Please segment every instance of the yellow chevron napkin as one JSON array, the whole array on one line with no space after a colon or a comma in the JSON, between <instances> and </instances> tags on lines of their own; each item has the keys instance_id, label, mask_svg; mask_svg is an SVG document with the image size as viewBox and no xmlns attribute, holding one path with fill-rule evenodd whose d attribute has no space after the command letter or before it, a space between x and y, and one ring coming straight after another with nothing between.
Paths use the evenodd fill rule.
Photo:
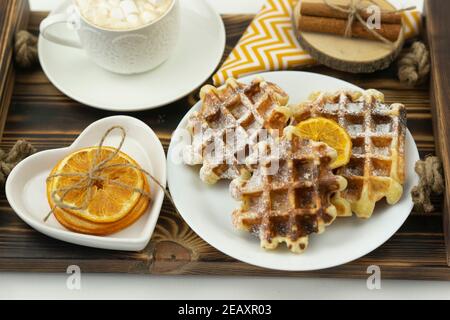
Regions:
<instances>
[{"instance_id":1,"label":"yellow chevron napkin","mask_svg":"<svg viewBox=\"0 0 450 320\"><path fill-rule=\"evenodd\" d=\"M267 71L283 70L295 67L310 65L315 63L311 56L305 51L299 45L294 32L292 20L293 9L298 0L266 0L262 10L258 13L224 63L213 77L215 86L223 84L227 78L232 77L238 78L247 75ZM413 10L402 13L406 27L406 38L411 38L419 34L421 25L421 17L420 12Z\"/></svg>"}]
</instances>

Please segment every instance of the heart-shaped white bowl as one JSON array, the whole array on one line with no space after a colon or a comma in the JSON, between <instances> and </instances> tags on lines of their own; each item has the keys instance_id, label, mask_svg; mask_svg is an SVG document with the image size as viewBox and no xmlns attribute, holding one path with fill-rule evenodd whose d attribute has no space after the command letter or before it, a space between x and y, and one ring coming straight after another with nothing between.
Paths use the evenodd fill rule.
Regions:
<instances>
[{"instance_id":1,"label":"heart-shaped white bowl","mask_svg":"<svg viewBox=\"0 0 450 320\"><path fill-rule=\"evenodd\" d=\"M155 133L143 122L132 117L124 116L113 116L94 122L84 130L71 146L65 148L42 151L27 158L18 164L12 171L7 180L5 189L8 201L18 216L29 225L40 232L54 238L76 244L92 247L115 250L138 251L144 249L150 240L158 218L165 193L149 178L151 188L152 198L150 205L146 213L132 225L117 233L107 236L97 236L81 234L67 230L52 216L45 222L43 220L50 210L46 195L46 179L56 163L67 155L81 148L98 145L103 135L110 127L119 125L125 129L127 135L123 146L121 150L137 161L141 167L149 172L164 186L166 185L166 162L164 150L161 143ZM117 147L121 139L120 131L114 130L106 139L104 145Z\"/></svg>"}]
</instances>

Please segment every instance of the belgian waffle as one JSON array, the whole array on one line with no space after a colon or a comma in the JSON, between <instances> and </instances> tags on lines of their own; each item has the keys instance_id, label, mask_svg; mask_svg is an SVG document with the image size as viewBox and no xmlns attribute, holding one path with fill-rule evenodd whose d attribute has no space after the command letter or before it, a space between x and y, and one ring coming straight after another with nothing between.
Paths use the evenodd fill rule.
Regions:
<instances>
[{"instance_id":1,"label":"belgian waffle","mask_svg":"<svg viewBox=\"0 0 450 320\"><path fill-rule=\"evenodd\" d=\"M232 179L238 177L245 166L245 158L249 155L250 146L262 139L279 136L289 119L288 96L281 88L260 78L256 78L251 84L247 85L238 82L234 79L228 79L225 85L219 89L210 85L203 87L200 92L202 104L201 110L193 114L188 121L188 129L192 136L192 144L183 149L183 158L185 163L189 165L202 165L200 172L200 179L209 184L213 184L222 179Z\"/></svg>"},{"instance_id":2,"label":"belgian waffle","mask_svg":"<svg viewBox=\"0 0 450 320\"><path fill-rule=\"evenodd\" d=\"M252 172L245 172L238 178L233 180L230 186L231 193L234 198L241 201L241 207L233 212L233 222L236 228L252 232L259 236L261 245L264 249L275 249L279 243L285 242L288 248L293 252L299 253L305 250L308 244L308 236L312 233L320 233L324 231L325 227L333 222L337 214L335 206L331 203L330 199L333 193L344 190L347 184L343 177L334 175L329 165L337 156L336 151L323 143L301 138L297 136L295 127L290 126L285 129L283 138L271 145L268 141L260 142L254 146L255 150L247 160L247 165L254 168Z\"/></svg>"},{"instance_id":3,"label":"belgian waffle","mask_svg":"<svg viewBox=\"0 0 450 320\"><path fill-rule=\"evenodd\" d=\"M307 118L319 116L331 119L339 123L350 134L352 141L352 153L350 161L347 165L338 169L337 174L344 176L348 182L348 187L340 196L350 202L352 211L359 217L368 218L372 215L376 202L386 197L388 204L396 204L402 196L405 175L404 168L404 150L406 127L406 110L402 104L397 104L388 105L384 103L384 95L376 90L368 90L363 92L314 93L309 101L301 104L295 108L293 114L294 124ZM338 215L351 215L351 212L345 212Z\"/></svg>"}]
</instances>

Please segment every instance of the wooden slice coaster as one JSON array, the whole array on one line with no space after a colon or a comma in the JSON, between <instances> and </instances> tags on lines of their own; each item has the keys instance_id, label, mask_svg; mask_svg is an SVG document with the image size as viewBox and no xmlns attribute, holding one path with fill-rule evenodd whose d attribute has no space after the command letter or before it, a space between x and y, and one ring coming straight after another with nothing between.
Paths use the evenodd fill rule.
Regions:
<instances>
[{"instance_id":1,"label":"wooden slice coaster","mask_svg":"<svg viewBox=\"0 0 450 320\"><path fill-rule=\"evenodd\" d=\"M393 45L388 44L377 40L370 40L354 38L346 38L342 36L321 33L300 31L298 27L301 17L301 4L306 1L300 0L294 10L294 22L298 40L301 46L315 59L320 63L332 68L343 71L354 73L368 73L387 68L396 58L399 54L403 46L405 38L404 33L404 26L402 26L399 36ZM382 10L396 10L388 1L382 0L373 0ZM348 5L349 0L334 0L333 3L340 5ZM307 2L319 2L323 3L323 0L307 0Z\"/></svg>"}]
</instances>

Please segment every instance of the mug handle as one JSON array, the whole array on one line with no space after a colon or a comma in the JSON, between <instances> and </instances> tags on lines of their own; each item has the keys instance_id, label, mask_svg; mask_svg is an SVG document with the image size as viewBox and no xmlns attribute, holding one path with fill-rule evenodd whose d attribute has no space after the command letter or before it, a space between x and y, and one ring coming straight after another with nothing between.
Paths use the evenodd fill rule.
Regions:
<instances>
[{"instance_id":1,"label":"mug handle","mask_svg":"<svg viewBox=\"0 0 450 320\"><path fill-rule=\"evenodd\" d=\"M79 49L83 48L79 41L68 39L54 35L49 32L49 29L53 26L57 24L68 23L68 18L67 14L59 13L61 14L56 14L49 16L42 21L40 25L40 32L43 37L44 38L49 41L62 45Z\"/></svg>"}]
</instances>

